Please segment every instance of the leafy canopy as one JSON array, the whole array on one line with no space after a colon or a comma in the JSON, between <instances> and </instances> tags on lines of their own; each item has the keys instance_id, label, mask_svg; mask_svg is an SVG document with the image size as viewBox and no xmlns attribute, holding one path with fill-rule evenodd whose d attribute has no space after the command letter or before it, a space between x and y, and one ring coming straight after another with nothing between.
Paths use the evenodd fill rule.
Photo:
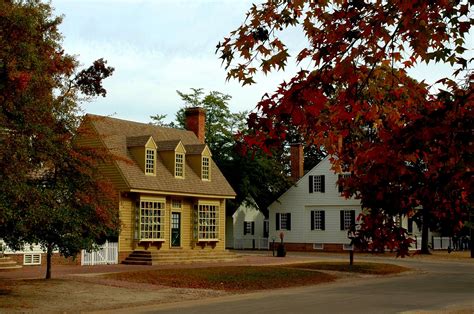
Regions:
<instances>
[{"instance_id":1,"label":"leafy canopy","mask_svg":"<svg viewBox=\"0 0 474 314\"><path fill-rule=\"evenodd\" d=\"M301 70L288 82L283 82L273 95L265 95L257 106L257 111L249 115L248 124L253 133L246 137L247 144L270 152L295 131L300 134L307 144L322 147L332 156L333 168L336 172L349 171L354 175L346 183L346 196L357 195L368 210L367 214L360 217L362 224L357 241L360 246L377 247L390 246L406 254L410 240L406 238L406 230L392 223L397 215L423 217L423 246L427 249L427 228L442 224L450 226L452 232L457 232L466 218L468 208L472 207L472 148L464 139L464 127L472 124L472 75L466 55L465 38L474 25L471 3L466 1L362 1L340 1L271 0L251 7L243 24L217 45L217 51L228 71L228 79L237 79L243 84L253 84L256 71L267 72L284 69L289 59L289 50L281 35L286 28L300 28L308 42L296 55L296 62L307 65L309 70ZM466 76L466 81L441 80L442 89L431 93L427 84L416 82L407 76L406 70L420 62L445 62L453 67L453 76Z\"/></svg>"},{"instance_id":2,"label":"leafy canopy","mask_svg":"<svg viewBox=\"0 0 474 314\"><path fill-rule=\"evenodd\" d=\"M50 260L52 251L57 249L63 256L74 256L82 249L90 249L107 236L115 233L118 228L118 215L114 206L116 194L109 183L98 174L99 164L112 158L103 151L78 144L75 139L86 134L80 129L79 102L98 96L105 96L106 92L102 85L102 80L110 76L114 69L107 66L103 59L96 60L89 68L80 70L77 60L63 51L61 44L61 34L57 31L62 18L53 16L51 4L36 0L22 1L4 1L0 3L0 123L0 191L0 236L13 248L17 249L26 243L40 243L48 252L47 277L50 277Z\"/></svg>"}]
</instances>

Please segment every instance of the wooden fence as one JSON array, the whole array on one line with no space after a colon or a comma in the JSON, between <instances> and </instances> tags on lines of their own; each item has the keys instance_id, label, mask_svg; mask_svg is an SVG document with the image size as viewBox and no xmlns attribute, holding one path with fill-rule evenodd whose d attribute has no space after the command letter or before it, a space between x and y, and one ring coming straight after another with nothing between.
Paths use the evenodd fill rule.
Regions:
<instances>
[{"instance_id":1,"label":"wooden fence","mask_svg":"<svg viewBox=\"0 0 474 314\"><path fill-rule=\"evenodd\" d=\"M97 251L88 252L82 249L81 256L81 265L101 265L118 264L118 242L110 242L106 241L103 245L101 245Z\"/></svg>"}]
</instances>

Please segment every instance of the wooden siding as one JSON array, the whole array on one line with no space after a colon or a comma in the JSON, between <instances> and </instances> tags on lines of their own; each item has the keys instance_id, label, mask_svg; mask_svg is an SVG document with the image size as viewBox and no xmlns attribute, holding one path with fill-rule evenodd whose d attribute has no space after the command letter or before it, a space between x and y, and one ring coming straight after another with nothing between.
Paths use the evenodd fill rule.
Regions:
<instances>
[{"instance_id":1,"label":"wooden siding","mask_svg":"<svg viewBox=\"0 0 474 314\"><path fill-rule=\"evenodd\" d=\"M174 175L175 173L175 151L160 151L159 154L160 158L161 158L163 163L168 171Z\"/></svg>"},{"instance_id":2,"label":"wooden siding","mask_svg":"<svg viewBox=\"0 0 474 314\"><path fill-rule=\"evenodd\" d=\"M265 218L263 214L256 208L251 206L241 205L232 216L233 220L233 235L234 239L254 239L263 238L264 232L264 222ZM244 222L254 222L254 235L248 234L244 234Z\"/></svg>"},{"instance_id":3,"label":"wooden siding","mask_svg":"<svg viewBox=\"0 0 474 314\"><path fill-rule=\"evenodd\" d=\"M130 147L129 150L135 161L143 172L145 175L145 147ZM155 156L155 164L156 162L156 154Z\"/></svg>"},{"instance_id":4,"label":"wooden siding","mask_svg":"<svg viewBox=\"0 0 474 314\"><path fill-rule=\"evenodd\" d=\"M361 213L360 200L352 199L346 199L340 195L336 183L339 176L332 171L330 161L326 158L313 168L292 187L288 190L276 201L269 206L269 238L275 237L278 241L280 232L284 232L284 241L290 243L349 243L350 241L347 237L347 231L340 230L340 210L356 210L356 218ZM325 230L311 230L311 210L325 210ZM309 176L325 175L325 193L317 192L309 193ZM276 213L291 213L291 230L276 230Z\"/></svg>"},{"instance_id":5,"label":"wooden siding","mask_svg":"<svg viewBox=\"0 0 474 314\"><path fill-rule=\"evenodd\" d=\"M193 171L201 178L202 178L202 156L200 155L190 155L186 156L186 158L187 163L188 163Z\"/></svg>"},{"instance_id":6,"label":"wooden siding","mask_svg":"<svg viewBox=\"0 0 474 314\"><path fill-rule=\"evenodd\" d=\"M134 248L134 238L135 236L134 232L135 226L135 201L128 197L121 195L119 202L119 212L121 224L121 229L119 237L119 251L132 251Z\"/></svg>"},{"instance_id":7,"label":"wooden siding","mask_svg":"<svg viewBox=\"0 0 474 314\"><path fill-rule=\"evenodd\" d=\"M184 250L201 249L207 250L211 249L218 250L225 250L225 199L201 199L185 197L166 196L165 214L164 221L164 241L156 241L152 243L140 242L135 238L135 207L136 201L140 199L163 201L163 197L143 193L141 194L135 194L130 197L122 197L120 201L120 216L122 224L122 228L119 240L119 252L130 251L137 249L157 250L164 251L180 249ZM219 205L219 223L218 242L201 243L197 243L194 238L193 221L193 211L194 205L199 203L204 204L214 204ZM181 212L181 247L171 247L171 212ZM181 200L181 209L172 208L172 200Z\"/></svg>"}]
</instances>

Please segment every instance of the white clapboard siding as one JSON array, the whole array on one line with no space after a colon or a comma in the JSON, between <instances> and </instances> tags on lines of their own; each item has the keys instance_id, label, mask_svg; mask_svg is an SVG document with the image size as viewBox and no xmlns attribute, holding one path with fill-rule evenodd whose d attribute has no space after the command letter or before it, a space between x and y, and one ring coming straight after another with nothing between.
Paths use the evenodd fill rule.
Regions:
<instances>
[{"instance_id":1,"label":"white clapboard siding","mask_svg":"<svg viewBox=\"0 0 474 314\"><path fill-rule=\"evenodd\" d=\"M247 239L255 238L259 238L263 237L263 226L265 218L263 214L257 209L255 207L242 204L236 211L233 215L233 234L234 238L249 238ZM253 236L249 234L244 235L244 222L254 222L255 224L254 234Z\"/></svg>"},{"instance_id":2,"label":"white clapboard siding","mask_svg":"<svg viewBox=\"0 0 474 314\"><path fill-rule=\"evenodd\" d=\"M347 236L347 231L340 231L340 210L355 210L356 219L361 212L360 201L355 199L346 199L338 192L338 188L336 184L339 176L331 170L331 166L328 156L306 174L293 186L289 189L276 201L269 206L269 219L270 239L274 237L278 240L281 232L284 232L284 241L290 243L338 243L343 244L351 242ZM325 230L311 230L311 210L325 210ZM309 176L325 175L325 193L317 192L309 193ZM291 213L291 230L276 230L276 213Z\"/></svg>"}]
</instances>

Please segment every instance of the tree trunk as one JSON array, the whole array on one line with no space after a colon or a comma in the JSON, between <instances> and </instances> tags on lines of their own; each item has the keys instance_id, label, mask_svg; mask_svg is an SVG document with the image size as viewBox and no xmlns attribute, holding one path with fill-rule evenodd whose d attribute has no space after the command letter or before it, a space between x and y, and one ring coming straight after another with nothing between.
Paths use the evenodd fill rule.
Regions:
<instances>
[{"instance_id":1,"label":"tree trunk","mask_svg":"<svg viewBox=\"0 0 474 314\"><path fill-rule=\"evenodd\" d=\"M46 275L45 279L51 279L51 263L53 250L53 246L50 244L48 244L47 248L47 252Z\"/></svg>"},{"instance_id":2,"label":"tree trunk","mask_svg":"<svg viewBox=\"0 0 474 314\"><path fill-rule=\"evenodd\" d=\"M421 248L420 253L423 254L430 254L429 247L428 248L429 238L429 211L424 205L423 207L422 228L422 235Z\"/></svg>"}]
</instances>

